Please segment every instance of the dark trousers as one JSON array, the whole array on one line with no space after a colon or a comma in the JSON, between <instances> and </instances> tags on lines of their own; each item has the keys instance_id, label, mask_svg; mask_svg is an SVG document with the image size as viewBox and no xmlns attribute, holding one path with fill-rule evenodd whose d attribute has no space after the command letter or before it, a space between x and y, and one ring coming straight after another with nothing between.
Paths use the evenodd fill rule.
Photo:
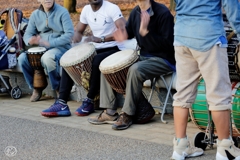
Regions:
<instances>
[{"instance_id":1,"label":"dark trousers","mask_svg":"<svg viewBox=\"0 0 240 160\"><path fill-rule=\"evenodd\" d=\"M109 56L110 55L119 51L118 47L116 46L114 47L113 47L101 49L96 50L97 54L93 59L92 64L92 71L91 73L89 85L90 85L88 94L87 95L88 98L94 99L97 94L99 93L100 89L100 73L99 66L102 60ZM74 84L72 79L71 78L63 68L61 79L59 93L59 99L61 99L67 102L73 85Z\"/></svg>"}]
</instances>

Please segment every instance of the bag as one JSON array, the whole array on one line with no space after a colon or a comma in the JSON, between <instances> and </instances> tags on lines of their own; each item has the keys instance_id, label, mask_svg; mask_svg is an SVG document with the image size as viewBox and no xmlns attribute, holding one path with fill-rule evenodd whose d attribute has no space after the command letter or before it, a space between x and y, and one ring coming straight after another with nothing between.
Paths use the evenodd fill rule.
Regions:
<instances>
[{"instance_id":1,"label":"bag","mask_svg":"<svg viewBox=\"0 0 240 160\"><path fill-rule=\"evenodd\" d=\"M152 106L148 101L145 96L144 96L142 92L141 94L138 101L135 116L134 114L133 121L134 123L141 124L149 122L154 116L155 115L155 111Z\"/></svg>"}]
</instances>

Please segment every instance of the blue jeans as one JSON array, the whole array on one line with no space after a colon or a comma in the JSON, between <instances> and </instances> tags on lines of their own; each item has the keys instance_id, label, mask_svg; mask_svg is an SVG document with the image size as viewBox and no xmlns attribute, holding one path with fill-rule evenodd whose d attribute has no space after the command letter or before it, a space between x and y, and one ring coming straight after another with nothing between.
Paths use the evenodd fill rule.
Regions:
<instances>
[{"instance_id":1,"label":"blue jeans","mask_svg":"<svg viewBox=\"0 0 240 160\"><path fill-rule=\"evenodd\" d=\"M48 50L42 55L41 59L41 63L48 75L52 90L56 90L59 89L60 81L60 66L59 61L64 52L62 52L58 49L57 48L53 48L49 50ZM31 66L28 60L27 53L24 52L20 54L20 55L18 58L18 62L21 69L23 73L25 79L30 89L33 89L33 80L34 70Z\"/></svg>"}]
</instances>

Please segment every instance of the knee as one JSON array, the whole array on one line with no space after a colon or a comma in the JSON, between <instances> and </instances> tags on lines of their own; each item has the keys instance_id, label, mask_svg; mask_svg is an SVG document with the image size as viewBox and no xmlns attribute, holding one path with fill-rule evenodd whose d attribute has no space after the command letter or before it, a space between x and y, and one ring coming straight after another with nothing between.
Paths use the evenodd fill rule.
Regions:
<instances>
[{"instance_id":1,"label":"knee","mask_svg":"<svg viewBox=\"0 0 240 160\"><path fill-rule=\"evenodd\" d=\"M24 52L20 54L18 58L18 63L20 66L24 65L24 63L28 62L27 56L28 55Z\"/></svg>"},{"instance_id":2,"label":"knee","mask_svg":"<svg viewBox=\"0 0 240 160\"><path fill-rule=\"evenodd\" d=\"M135 76L139 75L139 66L137 64L133 64L129 69L128 71L128 75L135 75Z\"/></svg>"},{"instance_id":3,"label":"knee","mask_svg":"<svg viewBox=\"0 0 240 160\"><path fill-rule=\"evenodd\" d=\"M43 66L51 66L55 64L55 62L54 58L50 57L52 56L43 55L41 58L41 62Z\"/></svg>"}]
</instances>

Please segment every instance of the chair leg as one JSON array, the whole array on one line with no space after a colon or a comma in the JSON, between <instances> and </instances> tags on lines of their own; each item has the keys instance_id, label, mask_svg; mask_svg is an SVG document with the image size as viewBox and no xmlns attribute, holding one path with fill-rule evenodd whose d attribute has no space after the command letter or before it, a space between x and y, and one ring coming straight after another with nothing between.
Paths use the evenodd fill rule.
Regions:
<instances>
[{"instance_id":1,"label":"chair leg","mask_svg":"<svg viewBox=\"0 0 240 160\"><path fill-rule=\"evenodd\" d=\"M161 76L161 78L163 81L167 89L167 92L164 104L161 115L161 121L166 124L167 123L169 123L163 119L165 112L165 111L167 104L169 96L170 94L172 98L171 90L173 82L175 75L175 73L172 73L171 81L170 82L169 87L167 84L163 76Z\"/></svg>"},{"instance_id":2,"label":"chair leg","mask_svg":"<svg viewBox=\"0 0 240 160\"><path fill-rule=\"evenodd\" d=\"M156 82L156 78L155 77L152 81L151 86L151 90L148 100L149 104L151 102L152 96L156 86L155 87Z\"/></svg>"}]
</instances>

